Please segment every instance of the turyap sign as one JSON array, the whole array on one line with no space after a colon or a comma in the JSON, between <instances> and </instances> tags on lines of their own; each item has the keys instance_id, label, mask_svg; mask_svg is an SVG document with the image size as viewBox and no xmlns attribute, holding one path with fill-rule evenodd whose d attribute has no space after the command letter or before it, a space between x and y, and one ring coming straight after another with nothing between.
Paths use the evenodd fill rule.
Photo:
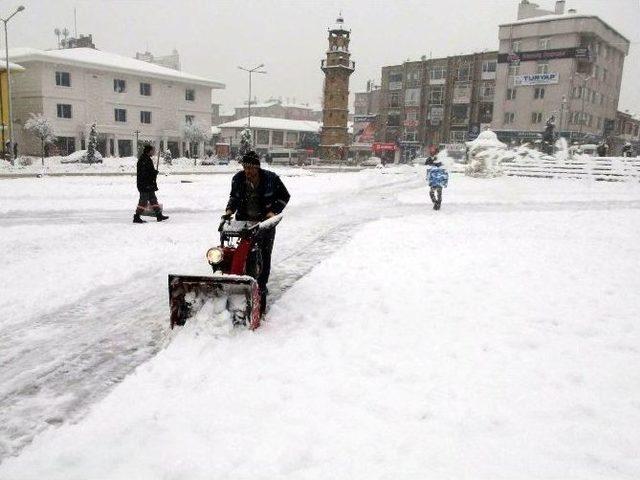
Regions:
<instances>
[{"instance_id":1,"label":"turyap sign","mask_svg":"<svg viewBox=\"0 0 640 480\"><path fill-rule=\"evenodd\" d=\"M538 85L557 84L559 81L559 74L554 72L553 73L535 74L514 76L514 86L525 86Z\"/></svg>"}]
</instances>

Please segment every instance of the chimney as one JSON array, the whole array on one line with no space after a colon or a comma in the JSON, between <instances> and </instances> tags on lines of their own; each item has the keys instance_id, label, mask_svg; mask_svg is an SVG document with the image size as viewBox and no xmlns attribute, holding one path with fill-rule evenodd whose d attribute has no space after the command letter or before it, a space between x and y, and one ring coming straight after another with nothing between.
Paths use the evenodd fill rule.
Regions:
<instances>
[{"instance_id":1,"label":"chimney","mask_svg":"<svg viewBox=\"0 0 640 480\"><path fill-rule=\"evenodd\" d=\"M562 15L560 14L564 14L565 7L566 1L564 0L558 0L556 1L555 10L555 14Z\"/></svg>"}]
</instances>

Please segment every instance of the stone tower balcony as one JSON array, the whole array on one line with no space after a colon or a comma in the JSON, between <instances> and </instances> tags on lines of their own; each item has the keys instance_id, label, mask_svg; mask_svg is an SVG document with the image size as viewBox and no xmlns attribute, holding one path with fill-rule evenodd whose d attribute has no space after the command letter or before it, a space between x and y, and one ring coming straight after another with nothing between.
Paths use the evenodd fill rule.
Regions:
<instances>
[{"instance_id":1,"label":"stone tower balcony","mask_svg":"<svg viewBox=\"0 0 640 480\"><path fill-rule=\"evenodd\" d=\"M321 67L322 71L326 73L328 70L335 69L342 69L346 70L351 74L355 69L355 62L348 59L339 59L333 59L321 60Z\"/></svg>"}]
</instances>

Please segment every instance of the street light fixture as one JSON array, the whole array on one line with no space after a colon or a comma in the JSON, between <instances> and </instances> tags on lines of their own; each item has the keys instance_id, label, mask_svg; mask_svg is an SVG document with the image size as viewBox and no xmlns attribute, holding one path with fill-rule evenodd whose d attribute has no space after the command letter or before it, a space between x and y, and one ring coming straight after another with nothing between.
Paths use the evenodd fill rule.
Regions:
<instances>
[{"instance_id":1,"label":"street light fixture","mask_svg":"<svg viewBox=\"0 0 640 480\"><path fill-rule=\"evenodd\" d=\"M237 68L246 72L249 74L249 87L248 110L248 127L250 130L251 124L251 86L252 88L251 77L252 73L256 73L265 74L268 72L260 70L259 69L265 66L261 64L251 69L248 69L239 65Z\"/></svg>"},{"instance_id":2,"label":"street light fixture","mask_svg":"<svg viewBox=\"0 0 640 480\"><path fill-rule=\"evenodd\" d=\"M8 41L7 24L11 18L21 11L25 10L24 6L20 5L13 13L6 18L0 18L0 20L4 23L6 66L7 83L8 95L8 113L9 143L9 153L12 166L15 164L15 160L13 146L14 145L13 138L13 126L12 103L12 97L10 73L8 47ZM4 141L4 134L3 139Z\"/></svg>"}]
</instances>

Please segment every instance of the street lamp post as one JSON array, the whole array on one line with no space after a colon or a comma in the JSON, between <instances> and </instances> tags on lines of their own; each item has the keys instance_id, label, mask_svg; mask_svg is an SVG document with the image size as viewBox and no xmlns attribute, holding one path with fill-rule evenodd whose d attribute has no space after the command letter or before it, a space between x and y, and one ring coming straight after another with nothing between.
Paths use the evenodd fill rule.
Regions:
<instances>
[{"instance_id":1,"label":"street lamp post","mask_svg":"<svg viewBox=\"0 0 640 480\"><path fill-rule=\"evenodd\" d=\"M265 74L268 72L260 70L259 69L265 66L261 64L251 69L248 69L242 66L238 66L239 69L244 71L248 73L249 79L249 87L248 110L248 127L250 130L251 124L251 87L252 89L251 77L252 73L256 73Z\"/></svg>"},{"instance_id":2,"label":"street lamp post","mask_svg":"<svg viewBox=\"0 0 640 480\"><path fill-rule=\"evenodd\" d=\"M12 97L10 73L8 46L8 37L7 24L10 19L18 13L24 10L26 8L21 5L9 16L5 19L0 17L0 20L4 23L6 68L7 82L8 104L8 117L9 139L9 153L12 166L15 164L13 135Z\"/></svg>"}]
</instances>

